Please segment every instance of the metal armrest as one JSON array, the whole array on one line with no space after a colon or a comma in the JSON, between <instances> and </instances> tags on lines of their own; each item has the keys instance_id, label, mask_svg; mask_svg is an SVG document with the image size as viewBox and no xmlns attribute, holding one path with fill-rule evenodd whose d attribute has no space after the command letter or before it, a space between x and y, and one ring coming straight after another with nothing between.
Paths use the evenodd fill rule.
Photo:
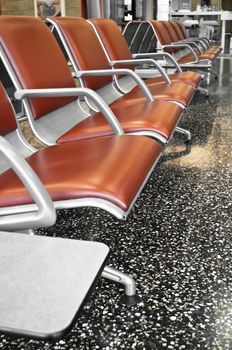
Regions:
<instances>
[{"instance_id":1,"label":"metal armrest","mask_svg":"<svg viewBox=\"0 0 232 350\"><path fill-rule=\"evenodd\" d=\"M212 42L206 37L200 37L199 40L203 40L206 44L207 45L208 43L209 46L207 47L212 47Z\"/></svg>"},{"instance_id":2,"label":"metal armrest","mask_svg":"<svg viewBox=\"0 0 232 350\"><path fill-rule=\"evenodd\" d=\"M111 127L115 135L122 135L124 134L123 130L116 117L107 104L97 93L90 89L86 88L55 88L53 89L33 89L17 90L14 95L16 99L20 100L21 99L31 97L57 97L74 96L87 97L94 102L94 103L98 108L105 118Z\"/></svg>"},{"instance_id":3,"label":"metal armrest","mask_svg":"<svg viewBox=\"0 0 232 350\"><path fill-rule=\"evenodd\" d=\"M153 52L149 53L143 53L135 54L131 55L135 58L138 57L152 57L157 58L157 59L166 57L170 60L173 65L177 70L177 71L182 72L182 70L175 58L169 53L165 52L161 52L157 53L156 52Z\"/></svg>"},{"instance_id":4,"label":"metal armrest","mask_svg":"<svg viewBox=\"0 0 232 350\"><path fill-rule=\"evenodd\" d=\"M175 44L177 44L182 43L180 44L184 43L182 44L187 44L196 48L197 51L201 54L203 52L198 45L196 41L192 41L188 39L187 39L177 42L172 43Z\"/></svg>"},{"instance_id":5,"label":"metal armrest","mask_svg":"<svg viewBox=\"0 0 232 350\"><path fill-rule=\"evenodd\" d=\"M171 82L167 74L159 63L154 60L155 59L150 58L150 59L145 58L143 59L132 59L124 60L110 61L110 65L113 66L117 65L118 64L126 65L127 64L137 65L139 63L146 63L154 65L160 73L166 83L171 83Z\"/></svg>"},{"instance_id":6,"label":"metal armrest","mask_svg":"<svg viewBox=\"0 0 232 350\"><path fill-rule=\"evenodd\" d=\"M190 45L186 44L182 44L184 43L180 44L175 44L167 45L163 45L162 48L187 48L194 57L195 59L196 60L192 63L195 63L199 61L199 60L196 54Z\"/></svg>"},{"instance_id":7,"label":"metal armrest","mask_svg":"<svg viewBox=\"0 0 232 350\"><path fill-rule=\"evenodd\" d=\"M190 39L185 39L181 41L184 43L186 42L187 43L193 44L194 42L196 46L197 44L197 46L201 51L202 54L208 47L207 42L206 44L204 40L201 40L201 38L188 38Z\"/></svg>"},{"instance_id":8,"label":"metal armrest","mask_svg":"<svg viewBox=\"0 0 232 350\"><path fill-rule=\"evenodd\" d=\"M81 71L77 72L75 77L80 78L84 76L93 76L112 75L110 76L119 75L127 75L131 77L136 83L143 93L149 102L151 102L154 100L152 95L149 89L144 82L141 77L132 70L128 69L106 69L104 70L95 70Z\"/></svg>"},{"instance_id":9,"label":"metal armrest","mask_svg":"<svg viewBox=\"0 0 232 350\"><path fill-rule=\"evenodd\" d=\"M32 169L20 154L16 152L9 142L0 135L0 151L4 157L9 163L16 174L20 179L25 186L35 202L36 206L35 211L31 212L27 212L14 214L5 214L0 216L0 226L1 230L12 231L16 229L19 230L30 229L32 228L49 226L53 225L56 219L56 214L53 203L51 199L43 185L38 177ZM1 215L1 208L0 213Z\"/></svg>"}]
</instances>

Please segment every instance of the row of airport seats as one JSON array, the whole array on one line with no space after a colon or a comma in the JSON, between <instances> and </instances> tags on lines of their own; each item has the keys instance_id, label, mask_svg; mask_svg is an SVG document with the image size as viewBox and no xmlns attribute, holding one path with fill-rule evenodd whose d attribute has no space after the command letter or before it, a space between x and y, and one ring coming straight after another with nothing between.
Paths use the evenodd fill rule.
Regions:
<instances>
[{"instance_id":1,"label":"row of airport seats","mask_svg":"<svg viewBox=\"0 0 232 350\"><path fill-rule=\"evenodd\" d=\"M135 57L140 57L141 55L144 57L152 57L152 49L154 53L160 50L170 53L175 59L181 67L183 69L193 69L199 71L207 72L209 74L214 74L213 67L215 60L221 51L221 47L213 44L209 39L199 37L189 38L182 22L173 20L171 21L166 21L151 20L147 21L132 21L128 23L124 30L124 36ZM149 36L151 42L150 45L145 45Z\"/></svg>"},{"instance_id":2,"label":"row of airport seats","mask_svg":"<svg viewBox=\"0 0 232 350\"><path fill-rule=\"evenodd\" d=\"M53 34L45 23L33 17L15 16L0 16L0 56L14 85L16 99L22 101L23 109L34 134L45 146L37 150L24 136L21 126L4 88L0 84L1 125L0 149L3 156L0 161L0 174L1 190L0 205L1 217L0 226L5 232L0 232L0 238L4 252L1 256L1 278L4 282L2 287L0 331L38 338L58 338L69 329L95 281L101 275L124 285L125 299L129 302L137 302L134 278L105 265L110 249L101 243L85 242L27 235L13 232L32 232L37 228L52 225L56 219L55 210L90 206L103 209L120 219L126 219L131 209L154 169L163 151L175 132L179 132L191 139L190 131L179 128L178 124L200 85L202 77L199 73L178 71L169 77L154 58L148 60L161 75L144 81L136 73L133 67L145 61L132 59L128 46L116 24L110 20L96 20L88 21L80 18L60 17L48 20L59 36L63 46L63 52ZM67 56L72 67L67 64Z\"/></svg>"}]
</instances>

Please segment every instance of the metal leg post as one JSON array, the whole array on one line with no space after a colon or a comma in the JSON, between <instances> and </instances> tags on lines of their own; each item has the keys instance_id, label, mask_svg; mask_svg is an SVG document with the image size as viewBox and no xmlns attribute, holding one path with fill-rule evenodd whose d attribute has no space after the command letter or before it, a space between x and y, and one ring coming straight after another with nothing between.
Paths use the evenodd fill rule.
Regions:
<instances>
[{"instance_id":1,"label":"metal leg post","mask_svg":"<svg viewBox=\"0 0 232 350\"><path fill-rule=\"evenodd\" d=\"M138 303L139 299L139 298L136 294L136 284L134 279L130 276L111 267L107 266L103 269L102 275L103 277L115 282L119 283L124 285L124 292L125 294L122 299L125 302L130 305Z\"/></svg>"}]
</instances>

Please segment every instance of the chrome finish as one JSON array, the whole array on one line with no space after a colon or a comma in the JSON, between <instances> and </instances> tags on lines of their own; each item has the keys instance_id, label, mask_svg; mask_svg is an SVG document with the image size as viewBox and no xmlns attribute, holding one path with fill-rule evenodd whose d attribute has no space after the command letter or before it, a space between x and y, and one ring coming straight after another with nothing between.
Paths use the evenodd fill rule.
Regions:
<instances>
[{"instance_id":1,"label":"chrome finish","mask_svg":"<svg viewBox=\"0 0 232 350\"><path fill-rule=\"evenodd\" d=\"M164 45L161 47L166 48L184 48L189 49L190 53L191 54L192 54L195 59L196 60L192 61L192 63L196 63L199 62L199 59L195 52L190 45L186 44L171 44L169 45Z\"/></svg>"},{"instance_id":2,"label":"chrome finish","mask_svg":"<svg viewBox=\"0 0 232 350\"><path fill-rule=\"evenodd\" d=\"M168 143L168 140L160 134L157 132L142 130L144 131L132 132L126 135L136 135L147 136L153 138L157 140L162 144L164 145Z\"/></svg>"},{"instance_id":3,"label":"chrome finish","mask_svg":"<svg viewBox=\"0 0 232 350\"><path fill-rule=\"evenodd\" d=\"M16 149L24 158L32 154L35 150L29 150L27 146L23 143L23 138L22 140L19 136L18 129L17 130L7 134L3 137L11 144L14 145L14 149ZM0 164L0 173L10 168L10 165L8 160L1 157Z\"/></svg>"},{"instance_id":4,"label":"chrome finish","mask_svg":"<svg viewBox=\"0 0 232 350\"><path fill-rule=\"evenodd\" d=\"M152 53L144 53L134 54L131 56L135 58L140 57L146 57L157 58L161 56L162 57L166 57L172 62L174 67L176 68L178 72L182 72L182 70L180 66L176 60L174 56L173 56L169 53L165 52L155 53L150 52Z\"/></svg>"},{"instance_id":5,"label":"chrome finish","mask_svg":"<svg viewBox=\"0 0 232 350\"><path fill-rule=\"evenodd\" d=\"M124 60L110 61L110 65L113 66L117 65L118 64L130 64L137 65L138 63L151 64L155 66L163 78L166 83L171 83L171 81L165 71L158 62L157 62L153 59L149 59L143 58L145 59L132 59Z\"/></svg>"},{"instance_id":6,"label":"chrome finish","mask_svg":"<svg viewBox=\"0 0 232 350\"><path fill-rule=\"evenodd\" d=\"M119 207L111 202L108 201L100 198L82 198L74 199L59 201L54 202L54 205L56 209L64 209L80 207L86 207L84 206L100 208L106 211L107 211L119 219L125 220L128 216L134 204L142 191L150 176L159 160L161 155L156 159L156 160L148 173L141 186L130 205L130 206L127 211L124 210Z\"/></svg>"},{"instance_id":7,"label":"chrome finish","mask_svg":"<svg viewBox=\"0 0 232 350\"><path fill-rule=\"evenodd\" d=\"M128 69L111 69L107 70L96 70L80 71L76 72L77 77L89 76L116 75L127 75L133 79L141 90L149 102L151 102L154 100L152 95L149 89L142 79L139 76L139 75L132 70Z\"/></svg>"},{"instance_id":8,"label":"chrome finish","mask_svg":"<svg viewBox=\"0 0 232 350\"><path fill-rule=\"evenodd\" d=\"M209 96L209 92L208 89L200 87L198 87L197 90L198 91L203 93L207 95L205 96Z\"/></svg>"},{"instance_id":9,"label":"chrome finish","mask_svg":"<svg viewBox=\"0 0 232 350\"><path fill-rule=\"evenodd\" d=\"M117 119L105 101L95 92L90 89L86 88L64 88L60 89L56 88L54 89L33 89L17 90L15 93L15 99L23 99L29 97L52 97L77 96L86 97L93 101L93 102L98 108L105 118L111 127L115 135L123 135L124 133Z\"/></svg>"},{"instance_id":10,"label":"chrome finish","mask_svg":"<svg viewBox=\"0 0 232 350\"><path fill-rule=\"evenodd\" d=\"M105 266L104 270L102 272L102 277L106 278L110 280L124 285L124 289L125 295L129 296L133 296L136 295L136 284L134 279L130 276L109 266Z\"/></svg>"},{"instance_id":11,"label":"chrome finish","mask_svg":"<svg viewBox=\"0 0 232 350\"><path fill-rule=\"evenodd\" d=\"M176 127L175 129L175 133L176 132L186 135L184 136L187 136L187 140L190 141L192 137L191 136L191 132L188 130L178 127Z\"/></svg>"}]
</instances>

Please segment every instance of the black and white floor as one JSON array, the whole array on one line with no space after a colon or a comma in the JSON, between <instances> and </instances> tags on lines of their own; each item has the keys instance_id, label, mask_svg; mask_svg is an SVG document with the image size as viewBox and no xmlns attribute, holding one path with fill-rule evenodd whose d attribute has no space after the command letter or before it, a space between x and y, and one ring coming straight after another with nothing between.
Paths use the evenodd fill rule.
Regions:
<instances>
[{"instance_id":1,"label":"black and white floor","mask_svg":"<svg viewBox=\"0 0 232 350\"><path fill-rule=\"evenodd\" d=\"M191 147L186 148L183 137L176 134L136 204L126 222L119 221L102 210L88 208L60 211L56 225L48 230L40 230L39 234L44 234L100 241L109 245L111 249L109 265L131 274L135 278L141 302L134 306L127 306L122 303L120 298L123 292L120 286L103 279L98 282L94 291L81 316L70 333L58 343L41 342L23 339L14 339L7 336L0 336L0 349L42 350L46 349L69 350L93 350L97 349L112 350L122 349L131 350L167 349L184 350L227 350L232 349L232 166L232 58L228 56L218 60L219 78L209 84L210 95L209 100L199 94L195 97L191 107L181 124L192 132L193 138Z\"/></svg>"}]
</instances>

